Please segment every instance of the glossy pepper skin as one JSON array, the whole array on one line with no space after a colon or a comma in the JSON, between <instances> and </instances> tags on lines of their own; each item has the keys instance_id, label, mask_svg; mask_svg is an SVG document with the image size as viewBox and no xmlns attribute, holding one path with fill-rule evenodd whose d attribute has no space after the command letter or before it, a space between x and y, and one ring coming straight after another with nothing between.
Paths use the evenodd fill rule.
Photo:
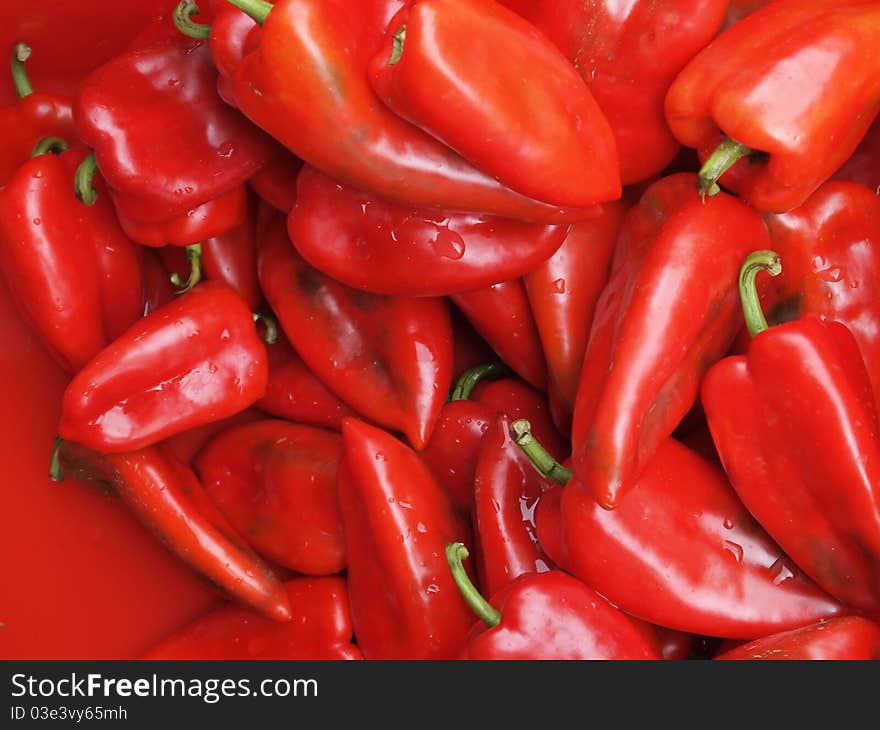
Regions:
<instances>
[{"instance_id":1,"label":"glossy pepper skin","mask_svg":"<svg viewBox=\"0 0 880 730\"><path fill-rule=\"evenodd\" d=\"M627 215L617 245L611 276L597 303L575 403L572 434L573 468L601 506L616 508L660 444L675 429L694 403L705 370L727 353L742 322L736 283L741 264L747 254L768 244L767 229L758 213L736 198L723 194L701 201L694 174L680 173L655 182Z\"/></svg>"},{"instance_id":2,"label":"glossy pepper skin","mask_svg":"<svg viewBox=\"0 0 880 730\"><path fill-rule=\"evenodd\" d=\"M729 0L677 0L673 2L638 0L622 4L615 0L539 0L530 4L521 13L551 40L580 73L610 125L615 140L622 184L629 185L643 181L659 173L675 158L680 146L667 125L664 110L665 96L675 77L696 54L713 39L721 23Z\"/></svg>"},{"instance_id":3,"label":"glossy pepper skin","mask_svg":"<svg viewBox=\"0 0 880 730\"><path fill-rule=\"evenodd\" d=\"M337 498L336 477L342 449L342 440L338 433L273 419L257 421L225 430L209 441L196 457L194 465L208 495L255 550L282 566L306 575L329 575L342 571L345 566L345 549Z\"/></svg>"},{"instance_id":4,"label":"glossy pepper skin","mask_svg":"<svg viewBox=\"0 0 880 730\"><path fill-rule=\"evenodd\" d=\"M452 353L452 335L447 303L439 298L404 298L371 294L349 288L307 264L290 244L283 215L277 216L267 226L258 245L258 272L264 293L290 343L316 376L345 403L373 422L402 432L417 449L423 448L433 429L451 381Z\"/></svg>"},{"instance_id":5,"label":"glossy pepper skin","mask_svg":"<svg viewBox=\"0 0 880 730\"><path fill-rule=\"evenodd\" d=\"M564 225L541 225L486 215L407 207L388 202L374 194L362 193L343 185L307 165L299 174L296 203L288 219L288 230L292 242L302 256L316 268L351 287L376 293L406 296L439 296L476 289L518 277L536 267L554 253L564 240L568 227Z\"/></svg>"},{"instance_id":6,"label":"glossy pepper skin","mask_svg":"<svg viewBox=\"0 0 880 730\"><path fill-rule=\"evenodd\" d=\"M99 353L69 382L62 399L59 435L105 453L127 452L153 444L174 434L232 415L252 405L265 392L268 370L265 344L258 338L251 311L235 291L219 282L206 282L139 320Z\"/></svg>"},{"instance_id":7,"label":"glossy pepper skin","mask_svg":"<svg viewBox=\"0 0 880 730\"><path fill-rule=\"evenodd\" d=\"M724 135L758 153L740 161L723 174L719 182L763 212L786 212L800 205L852 155L880 109L880 59L875 51L880 41L880 7L870 0L780 0L763 7L727 29L692 60L672 84L665 102L667 120L675 136L684 144L697 149L704 161L722 141Z\"/></svg>"},{"instance_id":8,"label":"glossy pepper skin","mask_svg":"<svg viewBox=\"0 0 880 730\"><path fill-rule=\"evenodd\" d=\"M272 571L251 549L198 509L190 494L202 489L194 472L174 455L165 444L118 454L103 454L71 441L63 440L56 454L65 475L81 480L110 486L132 512L171 552L234 598L274 621L289 621L292 617L289 601L282 585Z\"/></svg>"},{"instance_id":9,"label":"glossy pepper skin","mask_svg":"<svg viewBox=\"0 0 880 730\"><path fill-rule=\"evenodd\" d=\"M338 486L348 560L347 576L353 625L358 644L366 659L454 659L461 651L474 618L460 597L447 565L444 552L446 543L467 539L467 526L458 519L450 502L414 451L386 432L353 418L343 421L344 459L340 469Z\"/></svg>"},{"instance_id":10,"label":"glossy pepper skin","mask_svg":"<svg viewBox=\"0 0 880 730\"><path fill-rule=\"evenodd\" d=\"M251 611L232 605L222 606L195 620L150 648L141 658L147 660L352 660L364 659L361 652L352 642L352 628L345 580L341 577L300 577L289 580L284 585L294 620L284 623L269 621Z\"/></svg>"},{"instance_id":11,"label":"glossy pepper skin","mask_svg":"<svg viewBox=\"0 0 880 730\"><path fill-rule=\"evenodd\" d=\"M186 37L172 27L162 38L120 54L88 75L74 103L74 118L78 134L95 152L97 163L109 186L120 194L134 198L153 214L139 217L143 220L161 221L185 213L239 185L264 164L273 146L268 138L216 95L216 72L207 42Z\"/></svg>"},{"instance_id":12,"label":"glossy pepper skin","mask_svg":"<svg viewBox=\"0 0 880 730\"><path fill-rule=\"evenodd\" d=\"M845 616L832 619L789 631L771 635L748 643L715 656L715 660L747 660L844 661L880 659L880 625L858 616Z\"/></svg>"},{"instance_id":13,"label":"glossy pepper skin","mask_svg":"<svg viewBox=\"0 0 880 730\"><path fill-rule=\"evenodd\" d=\"M85 206L74 194L73 176L86 151L82 148L74 148L59 154L41 154L25 162L0 192L0 266L18 310L62 367L69 372L76 372L140 316L143 309L142 279L139 252L119 227L109 200L103 194L94 206ZM98 189L105 190L101 182L96 180Z\"/></svg>"},{"instance_id":14,"label":"glossy pepper skin","mask_svg":"<svg viewBox=\"0 0 880 730\"><path fill-rule=\"evenodd\" d=\"M368 62L380 46L389 20L405 4L400 0L367 0L353 4L344 0L281 0L273 6L265 5L259 19L263 26L256 49L246 55L233 74L233 89L236 102L245 115L303 160L344 183L404 205L486 213L539 222L564 222L590 217L598 212L593 206L585 210L563 210L516 193L465 162L461 157L420 129L397 116L377 99L367 77Z\"/></svg>"},{"instance_id":15,"label":"glossy pepper skin","mask_svg":"<svg viewBox=\"0 0 880 730\"><path fill-rule=\"evenodd\" d=\"M832 175L832 180L849 181L862 184L875 192L880 191L880 117L871 126L855 151L839 169Z\"/></svg>"},{"instance_id":16,"label":"glossy pepper skin","mask_svg":"<svg viewBox=\"0 0 880 730\"><path fill-rule=\"evenodd\" d=\"M575 68L553 43L530 23L494 0L415 0L405 5L389 24L383 45L368 66L373 87L384 104L455 150L475 166L516 191L554 205L579 208L620 198L621 190L617 153L611 126Z\"/></svg>"},{"instance_id":17,"label":"glossy pepper skin","mask_svg":"<svg viewBox=\"0 0 880 730\"><path fill-rule=\"evenodd\" d=\"M460 560L468 554L463 545L452 544L448 549L450 567L462 588L462 594L482 619L470 631L467 645L460 658L474 660L646 660L659 659L654 638L648 635L631 619L578 579L560 571L521 574L493 596L489 605L462 574L464 570Z\"/></svg>"},{"instance_id":18,"label":"glossy pepper skin","mask_svg":"<svg viewBox=\"0 0 880 730\"><path fill-rule=\"evenodd\" d=\"M720 459L744 505L801 568L832 595L857 608L868 610L880 609L880 430L871 385L855 339L844 325L806 315L793 322L756 330L746 355L729 357L711 367L702 386L702 400ZM753 267L767 268L780 265L773 252L760 252L767 255ZM744 307L757 299L754 291L743 295Z\"/></svg>"}]
</instances>

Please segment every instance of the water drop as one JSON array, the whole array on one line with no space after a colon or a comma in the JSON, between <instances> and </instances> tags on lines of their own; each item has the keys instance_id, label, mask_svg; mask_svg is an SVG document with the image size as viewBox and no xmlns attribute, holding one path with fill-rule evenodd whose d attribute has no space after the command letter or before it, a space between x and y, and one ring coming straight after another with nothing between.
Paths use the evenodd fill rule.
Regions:
<instances>
[{"instance_id":1,"label":"water drop","mask_svg":"<svg viewBox=\"0 0 880 730\"><path fill-rule=\"evenodd\" d=\"M454 260L459 260L465 255L465 244L461 236L448 229L439 229L436 237L433 242L433 248L436 254L442 257Z\"/></svg>"},{"instance_id":2,"label":"water drop","mask_svg":"<svg viewBox=\"0 0 880 730\"><path fill-rule=\"evenodd\" d=\"M723 523L724 528L729 530L735 528L736 524L735 520L731 518L726 518Z\"/></svg>"},{"instance_id":3,"label":"water drop","mask_svg":"<svg viewBox=\"0 0 880 730\"><path fill-rule=\"evenodd\" d=\"M737 543L731 541L725 540L722 547L732 555L737 563L741 562L744 554L743 547Z\"/></svg>"},{"instance_id":4,"label":"water drop","mask_svg":"<svg viewBox=\"0 0 880 730\"><path fill-rule=\"evenodd\" d=\"M780 558L770 567L773 584L778 586L790 579L795 577L794 571L786 564L784 559Z\"/></svg>"},{"instance_id":5,"label":"water drop","mask_svg":"<svg viewBox=\"0 0 880 730\"><path fill-rule=\"evenodd\" d=\"M555 293L560 294L564 294L566 291L566 283L564 278L558 278L552 282Z\"/></svg>"}]
</instances>

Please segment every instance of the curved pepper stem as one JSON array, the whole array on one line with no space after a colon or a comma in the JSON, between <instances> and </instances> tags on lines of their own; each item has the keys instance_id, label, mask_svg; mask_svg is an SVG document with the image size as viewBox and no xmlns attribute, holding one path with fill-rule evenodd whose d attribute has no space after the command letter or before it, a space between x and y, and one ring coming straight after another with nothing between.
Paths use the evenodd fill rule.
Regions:
<instances>
[{"instance_id":1,"label":"curved pepper stem","mask_svg":"<svg viewBox=\"0 0 880 730\"><path fill-rule=\"evenodd\" d=\"M517 445L529 459L536 470L540 475L561 485L565 486L573 476L573 472L558 462L532 435L530 421L521 418L510 425L510 434Z\"/></svg>"},{"instance_id":2,"label":"curved pepper stem","mask_svg":"<svg viewBox=\"0 0 880 730\"><path fill-rule=\"evenodd\" d=\"M94 205L97 199L97 193L92 183L95 174L97 170L97 161L93 151L86 156L78 167L75 174L75 188L76 194L80 201L89 206Z\"/></svg>"},{"instance_id":3,"label":"curved pepper stem","mask_svg":"<svg viewBox=\"0 0 880 730\"><path fill-rule=\"evenodd\" d=\"M60 451L61 447L64 442L64 438L58 437L55 439L50 461L49 477L52 481L57 482L63 481L65 477L60 457Z\"/></svg>"},{"instance_id":4,"label":"curved pepper stem","mask_svg":"<svg viewBox=\"0 0 880 730\"><path fill-rule=\"evenodd\" d=\"M489 363L476 366L464 372L459 379L450 394L449 401L468 400L473 390L478 383L485 378L500 377L510 372L508 368L502 363Z\"/></svg>"},{"instance_id":5,"label":"curved pepper stem","mask_svg":"<svg viewBox=\"0 0 880 730\"><path fill-rule=\"evenodd\" d=\"M253 314L254 323L262 322L264 329L263 339L265 343L269 345L276 344L279 338L279 326L276 318L271 314L263 312L257 312Z\"/></svg>"},{"instance_id":6,"label":"curved pepper stem","mask_svg":"<svg viewBox=\"0 0 880 730\"><path fill-rule=\"evenodd\" d=\"M64 140L58 137L46 137L37 142L33 149L31 157L36 157L41 155L50 153L55 154L60 154L69 149L68 143Z\"/></svg>"},{"instance_id":7,"label":"curved pepper stem","mask_svg":"<svg viewBox=\"0 0 880 730\"><path fill-rule=\"evenodd\" d=\"M184 35L191 38L203 40L210 38L211 26L208 24L198 23L192 20L192 16L200 13L198 6L194 0L182 0L175 8L173 12L173 22L176 28Z\"/></svg>"},{"instance_id":8,"label":"curved pepper stem","mask_svg":"<svg viewBox=\"0 0 880 730\"><path fill-rule=\"evenodd\" d=\"M31 48L26 42L18 42L13 45L10 61L11 72L16 92L21 100L34 92L25 68L25 63L31 54Z\"/></svg>"},{"instance_id":9,"label":"curved pepper stem","mask_svg":"<svg viewBox=\"0 0 880 730\"><path fill-rule=\"evenodd\" d=\"M758 272L764 271L774 277L781 273L782 267L779 256L776 252L769 250L760 250L752 253L746 258L741 268L739 276L739 288L745 321L750 334L753 338L768 328L768 324L762 309L755 281Z\"/></svg>"},{"instance_id":10,"label":"curved pepper stem","mask_svg":"<svg viewBox=\"0 0 880 730\"><path fill-rule=\"evenodd\" d=\"M698 176L698 184L701 196L705 201L705 197L717 195L721 190L716 181L739 160L755 153L753 149L730 138L726 137L706 161L700 170Z\"/></svg>"},{"instance_id":11,"label":"curved pepper stem","mask_svg":"<svg viewBox=\"0 0 880 730\"><path fill-rule=\"evenodd\" d=\"M257 24L262 26L274 5L263 0L227 0L230 4L244 12L252 18Z\"/></svg>"},{"instance_id":12,"label":"curved pepper stem","mask_svg":"<svg viewBox=\"0 0 880 730\"><path fill-rule=\"evenodd\" d=\"M194 288L202 279L202 245L199 243L186 246L186 251L187 259L190 269L189 275L186 281L182 282L178 274L175 272L170 275L170 279L175 288L177 294L182 294L187 292Z\"/></svg>"},{"instance_id":13,"label":"curved pepper stem","mask_svg":"<svg viewBox=\"0 0 880 730\"><path fill-rule=\"evenodd\" d=\"M405 44L406 30L406 25L403 25L392 37L392 52L387 65L396 65L402 56Z\"/></svg>"},{"instance_id":14,"label":"curved pepper stem","mask_svg":"<svg viewBox=\"0 0 880 730\"><path fill-rule=\"evenodd\" d=\"M481 595L468 576L464 568L462 561L469 556L469 552L462 542L447 543L445 552L453 578L463 598L478 617L490 628L497 626L501 620L501 614Z\"/></svg>"}]
</instances>

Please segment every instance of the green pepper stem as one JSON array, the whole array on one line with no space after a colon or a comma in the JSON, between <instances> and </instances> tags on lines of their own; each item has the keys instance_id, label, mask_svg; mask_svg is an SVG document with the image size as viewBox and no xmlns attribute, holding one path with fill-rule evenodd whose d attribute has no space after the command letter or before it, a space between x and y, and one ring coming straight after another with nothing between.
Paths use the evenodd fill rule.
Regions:
<instances>
[{"instance_id":1,"label":"green pepper stem","mask_svg":"<svg viewBox=\"0 0 880 730\"><path fill-rule=\"evenodd\" d=\"M192 15L198 15L200 12L195 0L181 0L174 10L173 15L173 22L176 28L184 35L191 38L203 40L210 37L211 29L211 25L199 23L192 19Z\"/></svg>"},{"instance_id":2,"label":"green pepper stem","mask_svg":"<svg viewBox=\"0 0 880 730\"><path fill-rule=\"evenodd\" d=\"M263 322L264 330L263 341L268 345L276 344L279 338L279 326L277 320L274 315L264 312L253 313L253 319L255 323Z\"/></svg>"},{"instance_id":3,"label":"green pepper stem","mask_svg":"<svg viewBox=\"0 0 880 730\"><path fill-rule=\"evenodd\" d=\"M186 253L187 259L190 269L188 277L186 281L182 282L180 276L175 272L170 275L170 279L175 288L177 294L182 294L187 292L194 288L202 279L202 247L201 243L197 243L186 246Z\"/></svg>"},{"instance_id":4,"label":"green pepper stem","mask_svg":"<svg viewBox=\"0 0 880 730\"><path fill-rule=\"evenodd\" d=\"M764 271L774 277L780 274L782 270L781 260L776 252L769 250L760 250L752 253L747 256L740 270L739 279L739 289L745 321L750 335L754 337L768 328L768 324L762 309L755 281L758 273Z\"/></svg>"},{"instance_id":5,"label":"green pepper stem","mask_svg":"<svg viewBox=\"0 0 880 730\"><path fill-rule=\"evenodd\" d=\"M27 74L25 67L25 63L31 54L31 47L26 43L22 42L18 42L13 45L10 62L12 77L16 91L20 99L32 94L34 91Z\"/></svg>"},{"instance_id":6,"label":"green pepper stem","mask_svg":"<svg viewBox=\"0 0 880 730\"><path fill-rule=\"evenodd\" d=\"M60 453L61 447L64 442L64 438L58 437L55 439L50 461L49 477L52 481L59 482L63 481L65 477L61 462Z\"/></svg>"},{"instance_id":7,"label":"green pepper stem","mask_svg":"<svg viewBox=\"0 0 880 730\"><path fill-rule=\"evenodd\" d=\"M530 421L521 418L510 425L510 434L514 441L529 459L536 470L540 475L563 486L567 484L573 475L572 471L558 462L532 435Z\"/></svg>"},{"instance_id":8,"label":"green pepper stem","mask_svg":"<svg viewBox=\"0 0 880 730\"><path fill-rule=\"evenodd\" d=\"M76 170L75 177L75 188L76 194L80 201L89 206L94 205L97 199L97 193L93 185L93 179L97 169L97 163L95 155L92 150L83 160Z\"/></svg>"},{"instance_id":9,"label":"green pepper stem","mask_svg":"<svg viewBox=\"0 0 880 730\"><path fill-rule=\"evenodd\" d=\"M392 52L387 65L396 65L402 56L404 48L406 35L406 25L403 25L392 37Z\"/></svg>"},{"instance_id":10,"label":"green pepper stem","mask_svg":"<svg viewBox=\"0 0 880 730\"><path fill-rule=\"evenodd\" d=\"M227 0L230 4L244 12L252 18L257 24L262 26L274 5L263 0Z\"/></svg>"},{"instance_id":11,"label":"green pepper stem","mask_svg":"<svg viewBox=\"0 0 880 730\"><path fill-rule=\"evenodd\" d=\"M701 196L704 201L706 196L714 196L720 192L720 188L716 181L737 162L741 159L755 153L753 149L736 141L729 137L725 137L700 169L698 176L698 184Z\"/></svg>"},{"instance_id":12,"label":"green pepper stem","mask_svg":"<svg viewBox=\"0 0 880 730\"><path fill-rule=\"evenodd\" d=\"M473 390L478 383L485 378L499 377L509 373L509 369L502 363L487 363L472 368L464 372L458 380L450 394L449 401L468 400Z\"/></svg>"},{"instance_id":13,"label":"green pepper stem","mask_svg":"<svg viewBox=\"0 0 880 730\"><path fill-rule=\"evenodd\" d=\"M36 157L47 153L59 154L70 148L65 140L57 137L47 137L38 141L34 147L31 156Z\"/></svg>"},{"instance_id":14,"label":"green pepper stem","mask_svg":"<svg viewBox=\"0 0 880 730\"><path fill-rule=\"evenodd\" d=\"M469 552L463 543L457 542L447 543L446 550L446 557L454 580L463 598L478 617L490 628L497 626L501 620L501 615L479 592L470 579L465 570L462 561L469 556Z\"/></svg>"}]
</instances>

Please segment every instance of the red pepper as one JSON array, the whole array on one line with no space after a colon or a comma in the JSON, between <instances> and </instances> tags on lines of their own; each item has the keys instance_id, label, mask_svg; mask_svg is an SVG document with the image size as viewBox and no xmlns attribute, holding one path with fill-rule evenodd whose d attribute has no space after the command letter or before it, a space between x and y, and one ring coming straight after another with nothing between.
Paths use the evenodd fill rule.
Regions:
<instances>
[{"instance_id":1,"label":"red pepper","mask_svg":"<svg viewBox=\"0 0 880 730\"><path fill-rule=\"evenodd\" d=\"M10 59L13 80L19 100L15 105L0 108L0 186L6 185L17 169L31 157L34 147L39 141L48 137L58 137L72 144L75 140L71 103L70 99L59 95L35 92L25 70L25 61L30 57L31 49L26 43L20 42L13 46Z\"/></svg>"},{"instance_id":2,"label":"red pepper","mask_svg":"<svg viewBox=\"0 0 880 730\"><path fill-rule=\"evenodd\" d=\"M19 312L36 332L60 365L70 372L76 372L142 314L143 298L139 253L117 224L112 207L104 194L100 203L90 207L77 200L73 186L74 172L86 153L81 147L57 155L49 153L38 155L22 165L0 193L0 266Z\"/></svg>"},{"instance_id":3,"label":"red pepper","mask_svg":"<svg viewBox=\"0 0 880 730\"><path fill-rule=\"evenodd\" d=\"M680 147L667 125L664 112L664 99L673 80L692 57L711 41L721 24L729 0L679 0L663 2L652 0L631 0L623 5L616 0L537 0L521 13L551 40L580 73L610 124L616 144L622 183L628 185L646 180L662 171L674 158Z\"/></svg>"},{"instance_id":4,"label":"red pepper","mask_svg":"<svg viewBox=\"0 0 880 730\"><path fill-rule=\"evenodd\" d=\"M760 216L747 205L727 194L701 201L693 174L682 173L656 181L628 213L618 241L611 276L597 303L575 404L572 441L574 448L573 469L603 507L614 509L648 463L661 442L673 432L693 404L703 375L710 366L728 352L741 323L736 283L739 268L747 252L768 246L767 230Z\"/></svg>"},{"instance_id":5,"label":"red pepper","mask_svg":"<svg viewBox=\"0 0 880 730\"><path fill-rule=\"evenodd\" d=\"M210 441L197 455L194 465L208 495L255 550L280 565L302 574L327 575L339 572L345 568L345 550L337 498L336 475L342 451L341 437L333 432L278 420L263 420L224 430Z\"/></svg>"},{"instance_id":6,"label":"red pepper","mask_svg":"<svg viewBox=\"0 0 880 730\"><path fill-rule=\"evenodd\" d=\"M139 221L164 221L177 214L184 214L240 185L267 161L273 143L236 111L220 100L215 89L217 74L207 42L187 38L171 27L164 37L121 54L91 73L84 83L74 106L76 129L83 141L94 149L97 163L109 186L123 196L132 198L152 214L136 216Z\"/></svg>"},{"instance_id":7,"label":"red pepper","mask_svg":"<svg viewBox=\"0 0 880 730\"><path fill-rule=\"evenodd\" d=\"M103 454L71 441L63 440L56 450L57 464L53 464L52 477L57 480L69 476L81 480L110 486L137 518L175 555L236 599L275 621L289 621L293 616L283 587L267 565L249 548L197 509L191 494L202 489L195 474L163 444L121 454Z\"/></svg>"},{"instance_id":8,"label":"red pepper","mask_svg":"<svg viewBox=\"0 0 880 730\"><path fill-rule=\"evenodd\" d=\"M570 575L556 570L540 573L528 573L521 575L492 597L491 604L480 595L467 576L462 561L469 553L462 543L451 543L446 547L449 566L464 599L481 621L470 632L467 645L460 658L474 660L640 660L659 659L655 644L631 619L586 585Z\"/></svg>"},{"instance_id":9,"label":"red pepper","mask_svg":"<svg viewBox=\"0 0 880 730\"><path fill-rule=\"evenodd\" d=\"M485 213L541 222L567 222L596 215L595 207L566 211L521 195L471 166L451 150L383 105L370 87L366 66L381 44L388 21L404 4L402 0L366 0L352 4L343 0L281 0L273 6L261 0L229 0L234 5L243 8L263 26L257 49L245 56L233 75L234 97L241 111L303 160L343 183L403 205Z\"/></svg>"},{"instance_id":10,"label":"red pepper","mask_svg":"<svg viewBox=\"0 0 880 730\"><path fill-rule=\"evenodd\" d=\"M352 641L352 628L345 580L340 577L300 577L284 583L294 620L284 623L269 621L245 609L230 605L215 609L162 640L140 658L148 660L355 660L364 658Z\"/></svg>"},{"instance_id":11,"label":"red pepper","mask_svg":"<svg viewBox=\"0 0 880 730\"><path fill-rule=\"evenodd\" d=\"M517 277L535 268L558 249L566 235L567 226L534 224L481 214L451 212L434 209L417 209L388 202L374 194L360 192L347 187L307 165L300 174L297 186L297 201L288 218L288 232L299 253L313 266L351 287L378 293L407 296L439 296L476 289Z\"/></svg>"},{"instance_id":12,"label":"red pepper","mask_svg":"<svg viewBox=\"0 0 880 730\"><path fill-rule=\"evenodd\" d=\"M852 155L880 109L880 57L875 51L880 41L880 7L871 0L832 2L825 0L780 0L758 10L726 30L689 62L670 88L666 101L666 118L675 136L685 145L696 148L705 164L700 174L702 191L710 195L718 191L717 180L763 212L788 212L802 203Z\"/></svg>"},{"instance_id":13,"label":"red pepper","mask_svg":"<svg viewBox=\"0 0 880 730\"><path fill-rule=\"evenodd\" d=\"M752 13L770 3L773 0L730 0L722 26L722 30L730 26L735 24Z\"/></svg>"},{"instance_id":14,"label":"red pepper","mask_svg":"<svg viewBox=\"0 0 880 730\"><path fill-rule=\"evenodd\" d=\"M292 210L296 202L298 177L303 165L301 160L285 149L281 150L271 157L264 167L252 175L248 182L252 189L264 200L281 212L288 213Z\"/></svg>"},{"instance_id":15,"label":"red pepper","mask_svg":"<svg viewBox=\"0 0 880 730\"><path fill-rule=\"evenodd\" d=\"M789 631L776 634L753 641L715 656L716 660L793 660L797 661L818 660L844 661L880 659L880 626L859 616L847 616L832 619Z\"/></svg>"},{"instance_id":16,"label":"red pepper","mask_svg":"<svg viewBox=\"0 0 880 730\"><path fill-rule=\"evenodd\" d=\"M176 433L238 413L264 394L268 373L265 344L258 338L251 311L234 291L219 282L205 282L132 325L128 330L94 357L69 383L62 400L59 434L104 453L127 452L158 442Z\"/></svg>"},{"instance_id":17,"label":"red pepper","mask_svg":"<svg viewBox=\"0 0 880 730\"><path fill-rule=\"evenodd\" d=\"M560 494L551 491L544 494L536 511L538 541L560 567L578 577L626 612L657 625L697 635L750 639L798 627L843 613L844 607L806 577L753 518L729 484L723 471L673 439L665 439L626 498L612 511L598 505L581 479L540 452L526 437L527 428L514 424L519 442L539 464L541 472L565 485Z\"/></svg>"},{"instance_id":18,"label":"red pepper","mask_svg":"<svg viewBox=\"0 0 880 730\"><path fill-rule=\"evenodd\" d=\"M539 390L545 390L547 383L547 367L535 320L530 307L524 284L521 279L513 279L470 291L451 294L450 298L502 360L519 376Z\"/></svg>"},{"instance_id":19,"label":"red pepper","mask_svg":"<svg viewBox=\"0 0 880 730\"><path fill-rule=\"evenodd\" d=\"M258 271L264 293L291 344L316 376L340 399L373 422L402 432L417 449L423 448L433 429L451 381L452 353L452 334L446 302L439 298L407 298L378 295L351 289L310 266L298 255L289 240L283 216L277 215L266 227L258 244Z\"/></svg>"},{"instance_id":20,"label":"red pepper","mask_svg":"<svg viewBox=\"0 0 880 730\"><path fill-rule=\"evenodd\" d=\"M603 215L594 220L574 224L562 245L556 253L524 276L523 280L547 362L549 391L557 396L560 413L556 420L561 429L569 432L577 389L597 300L608 279L613 253L626 208L623 202L603 206Z\"/></svg>"},{"instance_id":21,"label":"red pepper","mask_svg":"<svg viewBox=\"0 0 880 730\"><path fill-rule=\"evenodd\" d=\"M406 4L389 23L383 46L370 62L369 71L374 90L387 106L452 148L477 167L514 190L546 203L577 208L617 199L621 194L617 152L611 126L575 68L544 34L514 12L491 0L415 0Z\"/></svg>"},{"instance_id":22,"label":"red pepper","mask_svg":"<svg viewBox=\"0 0 880 730\"><path fill-rule=\"evenodd\" d=\"M384 431L352 418L343 422L344 457L339 473L338 486L348 560L347 576L354 630L360 648L366 659L456 659L464 645L473 618L460 596L445 561L445 544L467 538L467 529L455 514L453 506L414 451Z\"/></svg>"},{"instance_id":23,"label":"red pepper","mask_svg":"<svg viewBox=\"0 0 880 730\"><path fill-rule=\"evenodd\" d=\"M752 340L747 355L730 357L714 365L703 382L702 400L721 461L743 503L800 568L831 594L857 608L873 610L880 608L880 428L869 379L855 339L845 326L809 315L768 329L754 286L754 276L763 269L775 276L782 268L776 252L760 250L747 258L741 273L742 303Z\"/></svg>"},{"instance_id":24,"label":"red pepper","mask_svg":"<svg viewBox=\"0 0 880 730\"><path fill-rule=\"evenodd\" d=\"M880 196L880 118L878 118L869 129L862 141L847 161L832 176L832 180L852 181L866 186Z\"/></svg>"}]
</instances>

